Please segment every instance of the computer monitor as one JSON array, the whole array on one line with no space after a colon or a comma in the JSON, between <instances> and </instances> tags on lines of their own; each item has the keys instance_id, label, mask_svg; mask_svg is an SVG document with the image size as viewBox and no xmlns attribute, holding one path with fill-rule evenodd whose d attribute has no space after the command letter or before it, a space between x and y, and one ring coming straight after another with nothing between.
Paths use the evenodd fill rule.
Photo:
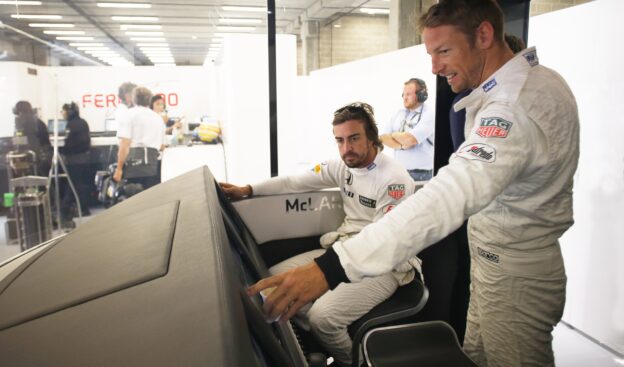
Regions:
<instances>
[{"instance_id":1,"label":"computer monitor","mask_svg":"<svg viewBox=\"0 0 624 367\"><path fill-rule=\"evenodd\" d=\"M105 121L104 130L107 131L117 131L118 127L117 121L113 118L106 118Z\"/></svg>"},{"instance_id":2,"label":"computer monitor","mask_svg":"<svg viewBox=\"0 0 624 367\"><path fill-rule=\"evenodd\" d=\"M66 129L67 121L63 119L58 119L58 133L59 135L63 135L66 133ZM52 134L54 133L54 126L55 120L53 119L49 119L48 122L48 132Z\"/></svg>"}]
</instances>

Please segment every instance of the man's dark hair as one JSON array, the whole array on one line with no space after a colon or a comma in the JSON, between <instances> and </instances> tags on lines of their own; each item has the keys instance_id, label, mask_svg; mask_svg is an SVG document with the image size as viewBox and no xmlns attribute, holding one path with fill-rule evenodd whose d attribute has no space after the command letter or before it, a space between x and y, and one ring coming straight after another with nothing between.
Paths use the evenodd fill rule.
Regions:
<instances>
[{"instance_id":1,"label":"man's dark hair","mask_svg":"<svg viewBox=\"0 0 624 367\"><path fill-rule=\"evenodd\" d=\"M155 94L151 99L149 107L153 110L154 108L154 104L159 100L164 100L163 96L159 94Z\"/></svg>"},{"instance_id":2,"label":"man's dark hair","mask_svg":"<svg viewBox=\"0 0 624 367\"><path fill-rule=\"evenodd\" d=\"M118 96L124 105L125 103L125 95L132 92L137 86L133 83L129 82L126 82L119 86L118 92Z\"/></svg>"},{"instance_id":3,"label":"man's dark hair","mask_svg":"<svg viewBox=\"0 0 624 367\"><path fill-rule=\"evenodd\" d=\"M148 88L144 87L137 87L133 89L132 95L132 99L134 104L140 106L148 107L150 104L152 96L152 93Z\"/></svg>"},{"instance_id":4,"label":"man's dark hair","mask_svg":"<svg viewBox=\"0 0 624 367\"><path fill-rule=\"evenodd\" d=\"M31 116L35 114L33 109L31 105L28 101L21 101L17 102L13 109L13 114L16 116Z\"/></svg>"},{"instance_id":5,"label":"man's dark hair","mask_svg":"<svg viewBox=\"0 0 624 367\"><path fill-rule=\"evenodd\" d=\"M511 50L515 54L525 49L527 47L526 46L523 40L513 35L505 33L504 35L504 39L506 43Z\"/></svg>"},{"instance_id":6,"label":"man's dark hair","mask_svg":"<svg viewBox=\"0 0 624 367\"><path fill-rule=\"evenodd\" d=\"M494 40L499 43L504 42L503 33L504 16L502 10L495 0L441 0L436 4L432 5L426 13L421 16L420 21L421 32L425 28L434 28L439 26L448 25L457 27L468 39L472 46L475 40L475 31L483 21L487 21L492 24L494 31Z\"/></svg>"},{"instance_id":7,"label":"man's dark hair","mask_svg":"<svg viewBox=\"0 0 624 367\"><path fill-rule=\"evenodd\" d=\"M374 110L369 104L361 102L355 102L342 107L334 112L334 119L331 125L335 126L350 120L357 120L363 123L365 130L366 136L379 150L383 150L383 144L379 137L378 129L374 117Z\"/></svg>"}]
</instances>

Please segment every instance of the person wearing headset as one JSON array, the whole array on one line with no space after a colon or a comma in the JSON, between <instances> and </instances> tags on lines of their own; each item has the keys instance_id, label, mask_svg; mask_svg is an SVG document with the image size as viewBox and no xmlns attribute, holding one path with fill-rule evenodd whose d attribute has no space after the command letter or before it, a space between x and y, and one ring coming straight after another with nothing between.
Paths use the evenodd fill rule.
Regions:
<instances>
[{"instance_id":1,"label":"person wearing headset","mask_svg":"<svg viewBox=\"0 0 624 367\"><path fill-rule=\"evenodd\" d=\"M382 127L380 139L386 146L395 149L395 158L401 162L415 181L426 181L431 179L433 170L433 157L434 149L433 145L435 121L434 109L425 103L428 97L426 84L422 79L412 78L405 82L402 96L404 108L400 109L386 125Z\"/></svg>"},{"instance_id":2,"label":"person wearing headset","mask_svg":"<svg viewBox=\"0 0 624 367\"><path fill-rule=\"evenodd\" d=\"M157 94L152 97L150 104L150 109L152 110L161 116L166 127L165 132L166 136L172 134L174 128L181 128L182 125L180 121L170 121L169 116L168 118L165 102L162 94Z\"/></svg>"},{"instance_id":3,"label":"person wearing headset","mask_svg":"<svg viewBox=\"0 0 624 367\"><path fill-rule=\"evenodd\" d=\"M87 122L80 117L79 109L76 103L71 102L63 105L61 111L63 118L67 121L66 130L66 136L63 147L59 147L59 151L64 157L67 169L67 173L72 181L80 201L81 213L83 216L90 215L89 206L89 183L93 179L89 176L90 146L91 142L90 137L90 130ZM74 210L73 204L74 198L71 188L67 184L62 200L62 218L64 222L70 222L73 216Z\"/></svg>"}]
</instances>

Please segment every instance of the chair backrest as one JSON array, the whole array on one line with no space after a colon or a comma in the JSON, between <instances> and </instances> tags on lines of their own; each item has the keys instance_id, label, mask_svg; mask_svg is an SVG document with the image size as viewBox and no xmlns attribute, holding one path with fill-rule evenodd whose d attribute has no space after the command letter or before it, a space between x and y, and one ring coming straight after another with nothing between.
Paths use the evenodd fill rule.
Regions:
<instances>
[{"instance_id":1,"label":"chair backrest","mask_svg":"<svg viewBox=\"0 0 624 367\"><path fill-rule=\"evenodd\" d=\"M367 332L363 339L364 354L368 365L389 367L398 366L414 366L425 367L432 366L477 367L475 363L462 351L454 331L449 325L441 321L430 321L421 323L376 328Z\"/></svg>"},{"instance_id":2,"label":"chair backrest","mask_svg":"<svg viewBox=\"0 0 624 367\"><path fill-rule=\"evenodd\" d=\"M398 288L396 292L386 300L375 307L365 315L350 325L348 329L353 341L352 352L352 366L359 367L359 352L362 345L362 338L372 329L384 325L394 325L406 322L405 320L421 311L424 307L427 301L429 294L428 290L421 280L418 273L412 282Z\"/></svg>"}]
</instances>

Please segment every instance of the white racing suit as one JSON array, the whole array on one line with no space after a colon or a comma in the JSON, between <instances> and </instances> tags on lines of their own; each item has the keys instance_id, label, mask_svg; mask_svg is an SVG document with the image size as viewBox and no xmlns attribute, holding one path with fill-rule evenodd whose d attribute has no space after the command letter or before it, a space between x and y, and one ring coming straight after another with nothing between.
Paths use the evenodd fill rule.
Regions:
<instances>
[{"instance_id":1,"label":"white racing suit","mask_svg":"<svg viewBox=\"0 0 624 367\"><path fill-rule=\"evenodd\" d=\"M300 175L277 177L253 186L254 195L261 195L302 192L337 187L341 189L345 219L339 228L321 237L321 245L325 248L329 247L338 239L345 239L359 232L367 225L379 219L414 192L414 182L399 162L379 152L373 162L365 168L349 168L340 160L333 160L317 165L310 171ZM359 283L343 284L300 310L296 319L301 326L311 331L317 339L341 365L350 365L352 343L347 331L348 326L394 293L398 287L411 281L415 275L411 263L419 268L420 264L413 259L383 274ZM321 249L307 252L286 260L270 268L271 274L277 274L292 268L313 262L315 258L323 254L326 250Z\"/></svg>"},{"instance_id":2,"label":"white racing suit","mask_svg":"<svg viewBox=\"0 0 624 367\"><path fill-rule=\"evenodd\" d=\"M393 266L439 240L461 225L465 218L470 217L468 229L472 261L471 278L471 296L464 350L481 366L550 366L554 364L551 343L553 326L560 320L565 300L565 274L558 239L572 224L572 187L579 154L579 124L576 102L567 84L556 72L539 65L535 49L529 48L519 53L470 94L455 105L456 110L466 107L465 142L451 158L449 165L441 169L433 180L379 221L367 227L357 236L333 246L347 277L352 281L387 272Z\"/></svg>"}]
</instances>

